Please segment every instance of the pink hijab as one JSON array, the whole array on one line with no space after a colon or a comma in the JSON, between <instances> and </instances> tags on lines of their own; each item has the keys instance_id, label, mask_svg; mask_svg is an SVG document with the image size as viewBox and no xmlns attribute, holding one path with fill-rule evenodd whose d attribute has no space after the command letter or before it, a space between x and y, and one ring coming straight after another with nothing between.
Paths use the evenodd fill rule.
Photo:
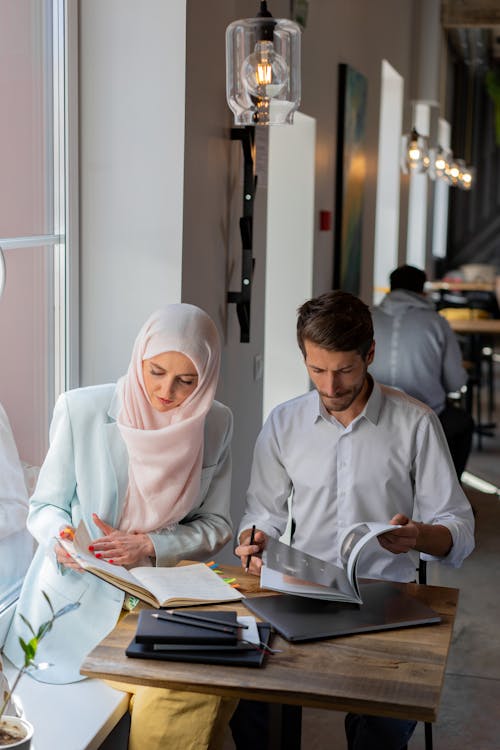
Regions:
<instances>
[{"instance_id":1,"label":"pink hijab","mask_svg":"<svg viewBox=\"0 0 500 750\"><path fill-rule=\"evenodd\" d=\"M215 324L203 310L190 304L173 304L158 310L145 323L136 339L127 373L117 384L122 404L116 421L129 453L129 484L120 524L121 530L147 533L156 530L172 527L188 514L199 496L202 461L205 418L213 403L218 379L220 362L220 340ZM178 351L190 358L199 374L197 388L179 407L167 412L159 412L152 407L144 385L142 369L142 361L168 351Z\"/></svg>"}]
</instances>

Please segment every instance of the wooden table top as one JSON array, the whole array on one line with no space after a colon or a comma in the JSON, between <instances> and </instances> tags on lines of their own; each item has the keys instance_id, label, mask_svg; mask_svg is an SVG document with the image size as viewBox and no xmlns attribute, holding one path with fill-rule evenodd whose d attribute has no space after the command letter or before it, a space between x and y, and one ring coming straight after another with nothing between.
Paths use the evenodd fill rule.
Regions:
<instances>
[{"instance_id":1,"label":"wooden table top","mask_svg":"<svg viewBox=\"0 0 500 750\"><path fill-rule=\"evenodd\" d=\"M495 282L481 282L447 281L449 282L441 281L430 281L425 283L425 291L484 291L495 292Z\"/></svg>"},{"instance_id":2,"label":"wooden table top","mask_svg":"<svg viewBox=\"0 0 500 750\"><path fill-rule=\"evenodd\" d=\"M458 333L468 333L475 334L479 333L490 334L500 334L500 319L490 318L477 318L475 319L465 319L461 320L457 319L453 320L453 319L448 320L449 324L454 331Z\"/></svg>"},{"instance_id":3,"label":"wooden table top","mask_svg":"<svg viewBox=\"0 0 500 750\"><path fill-rule=\"evenodd\" d=\"M458 589L411 584L398 584L409 594L414 596L435 610L442 618L440 624L377 632L292 645L275 633L271 645L282 652L267 657L263 668L210 665L127 658L124 651L134 636L138 617L137 612L132 612L122 619L115 628L83 661L81 673L88 676L157 687L167 687L226 696L344 711L350 711L432 722L436 719L458 599ZM257 577L245 574L240 567L223 566L224 574L237 577L245 596L262 595ZM249 611L240 601L216 607L248 615ZM213 608L196 606L196 611Z\"/></svg>"}]
</instances>

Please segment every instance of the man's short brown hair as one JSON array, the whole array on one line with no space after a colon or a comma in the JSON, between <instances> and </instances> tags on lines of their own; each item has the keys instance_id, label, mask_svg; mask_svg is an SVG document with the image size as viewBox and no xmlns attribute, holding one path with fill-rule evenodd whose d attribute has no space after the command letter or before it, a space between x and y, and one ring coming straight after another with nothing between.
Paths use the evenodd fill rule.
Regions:
<instances>
[{"instance_id":1,"label":"man's short brown hair","mask_svg":"<svg viewBox=\"0 0 500 750\"><path fill-rule=\"evenodd\" d=\"M307 340L325 349L332 351L356 351L364 358L367 354L373 341L373 326L371 314L368 306L357 297L347 292L339 290L333 290L325 293L304 303L298 310L297 329L297 339L300 348L305 358L305 341Z\"/></svg>"}]
</instances>

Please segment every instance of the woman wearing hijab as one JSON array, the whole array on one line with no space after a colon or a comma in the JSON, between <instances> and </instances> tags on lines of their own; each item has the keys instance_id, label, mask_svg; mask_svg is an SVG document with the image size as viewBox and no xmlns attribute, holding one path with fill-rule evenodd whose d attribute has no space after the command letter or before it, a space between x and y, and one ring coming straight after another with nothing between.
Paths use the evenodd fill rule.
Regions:
<instances>
[{"instance_id":1,"label":"woman wearing hijab","mask_svg":"<svg viewBox=\"0 0 500 750\"><path fill-rule=\"evenodd\" d=\"M55 610L77 600L82 606L57 620L43 641L43 660L51 665L31 676L48 683L67 683L83 679L78 670L83 659L114 627L127 600L121 590L88 573L82 572L57 542L58 535L70 534L83 519L93 541L91 547L97 557L121 565L173 566L181 559L205 560L224 546L233 535L229 513L232 416L229 408L214 400L220 365L220 342L215 324L203 310L188 304L172 304L156 312L147 320L136 339L127 373L116 383L77 389L61 395L56 404L50 431L50 446L29 506L28 527L39 545L23 586L17 609L35 626L47 619L47 605L40 591L46 591ZM235 704L214 696L125 686L134 695L130 748L155 748L168 738L168 748L180 747L184 750L212 747L217 717L227 710L230 714ZM23 661L17 636L26 637L26 628L20 617L15 617L6 642L5 653L15 664Z\"/></svg>"}]
</instances>

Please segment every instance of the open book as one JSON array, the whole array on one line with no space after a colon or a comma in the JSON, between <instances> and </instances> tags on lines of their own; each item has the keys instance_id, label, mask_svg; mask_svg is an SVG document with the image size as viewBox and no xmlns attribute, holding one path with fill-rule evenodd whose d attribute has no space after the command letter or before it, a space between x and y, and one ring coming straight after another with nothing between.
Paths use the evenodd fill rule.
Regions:
<instances>
[{"instance_id":1,"label":"open book","mask_svg":"<svg viewBox=\"0 0 500 750\"><path fill-rule=\"evenodd\" d=\"M244 595L228 584L214 571L203 563L199 563L177 567L136 567L129 570L124 567L109 563L96 557L87 550L91 541L84 523L80 522L73 541L56 539L81 567L111 584L157 608L167 606L175 607L190 606L198 604L228 602L242 599Z\"/></svg>"},{"instance_id":2,"label":"open book","mask_svg":"<svg viewBox=\"0 0 500 750\"><path fill-rule=\"evenodd\" d=\"M356 568L361 551L371 539L399 527L394 525L371 522L350 526L345 534L341 546L341 557L344 564L343 567L319 559L269 537L264 555L260 581L260 587L286 593L317 599L358 603L362 603L356 572Z\"/></svg>"}]
</instances>

